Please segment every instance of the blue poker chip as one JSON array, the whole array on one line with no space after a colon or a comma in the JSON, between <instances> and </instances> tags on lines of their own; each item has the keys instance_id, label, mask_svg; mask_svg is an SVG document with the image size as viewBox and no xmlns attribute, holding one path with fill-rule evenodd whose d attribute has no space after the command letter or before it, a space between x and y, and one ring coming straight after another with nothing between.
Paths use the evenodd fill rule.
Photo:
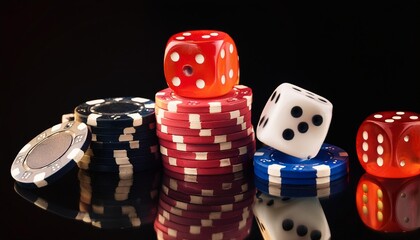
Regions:
<instances>
[{"instance_id":1,"label":"blue poker chip","mask_svg":"<svg viewBox=\"0 0 420 240\"><path fill-rule=\"evenodd\" d=\"M71 121L56 124L56 125L40 133L24 146L18 153L11 166L11 174L18 184L30 188L38 188L43 187L58 180L75 167L84 155L90 144L91 138L91 134L86 124L81 122Z\"/></svg>"},{"instance_id":2,"label":"blue poker chip","mask_svg":"<svg viewBox=\"0 0 420 240\"><path fill-rule=\"evenodd\" d=\"M348 153L342 149L336 146L327 143L323 143L319 152L314 158L308 159L300 159L289 155L269 146L264 146L257 150L254 155L254 168L267 175L288 178L310 178L310 179L322 177L326 177L339 174L343 175L348 173L349 161Z\"/></svg>"},{"instance_id":3,"label":"blue poker chip","mask_svg":"<svg viewBox=\"0 0 420 240\"><path fill-rule=\"evenodd\" d=\"M334 174L326 177L304 178L292 178L280 177L268 175L261 171L257 169L254 169L254 175L268 182L277 184L292 185L320 185L318 186L324 185L343 177L343 176L348 175L346 171Z\"/></svg>"},{"instance_id":4,"label":"blue poker chip","mask_svg":"<svg viewBox=\"0 0 420 240\"><path fill-rule=\"evenodd\" d=\"M259 191L272 196L281 197L289 197L293 198L308 197L313 197L324 198L333 196L342 192L347 188L348 184L348 178L345 176L333 181L326 184L318 185L297 185L279 184L271 183L256 176L255 175L254 180L255 186Z\"/></svg>"},{"instance_id":5,"label":"blue poker chip","mask_svg":"<svg viewBox=\"0 0 420 240\"><path fill-rule=\"evenodd\" d=\"M74 116L75 120L83 122L90 126L97 127L118 127L122 128L129 127L135 127L145 125L156 121L155 114L155 102L149 99L138 97L118 97L114 98L108 98L91 100L77 106L74 110Z\"/></svg>"}]
</instances>

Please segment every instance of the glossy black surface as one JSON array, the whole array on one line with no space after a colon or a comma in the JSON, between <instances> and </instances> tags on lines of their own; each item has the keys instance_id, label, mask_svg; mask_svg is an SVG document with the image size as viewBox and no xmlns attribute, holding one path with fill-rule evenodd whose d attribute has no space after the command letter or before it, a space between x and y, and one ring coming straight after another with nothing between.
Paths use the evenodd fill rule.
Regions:
<instances>
[{"instance_id":1,"label":"glossy black surface","mask_svg":"<svg viewBox=\"0 0 420 240\"><path fill-rule=\"evenodd\" d=\"M420 239L420 230L403 233L386 234L372 230L363 224L357 212L355 196L357 183L364 172L356 158L354 142L358 126L369 113L385 110L402 110L420 112L420 96L417 85L418 67L414 60L418 58L418 30L415 3L410 1L399 3L361 3L340 1L331 3L278 2L274 5L261 2L236 4L209 0L200 7L193 1L179 1L168 4L147 3L143 1L133 4L120 2L108 3L87 2L59 4L53 1L38 1L29 3L5 2L0 3L0 21L1 124L3 131L0 191L3 221L0 233L2 239L154 239L155 235L152 224L133 229L111 230L99 229L85 222L69 219L41 209L22 198L14 191L14 181L10 174L11 163L21 148L37 134L61 121L61 115L71 112L78 104L92 99L122 96L138 96L153 99L156 92L167 87L163 73L163 55L166 41L172 34L189 29L218 29L229 33L236 42L240 59L241 83L253 89L252 121L255 125L270 94L280 83L288 81L328 98L334 105L332 122L326 141L347 150L350 157L349 183L344 191L330 198L320 200L331 230L332 239ZM80 188L76 168L55 184L36 191L69 209L79 209ZM258 226L254 223L249 239L262 239Z\"/></svg>"}]
</instances>

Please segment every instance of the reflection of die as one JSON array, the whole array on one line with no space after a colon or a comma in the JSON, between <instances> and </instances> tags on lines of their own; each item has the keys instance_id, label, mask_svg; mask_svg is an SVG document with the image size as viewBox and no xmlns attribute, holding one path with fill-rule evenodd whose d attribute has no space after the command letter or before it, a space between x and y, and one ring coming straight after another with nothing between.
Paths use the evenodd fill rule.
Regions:
<instances>
[{"instance_id":1,"label":"reflection of die","mask_svg":"<svg viewBox=\"0 0 420 240\"><path fill-rule=\"evenodd\" d=\"M331 238L331 232L324 212L318 198L314 197L300 198L283 198L272 196L259 192L258 191L253 208L253 212L262 235L267 240L281 240L285 239L290 240L311 240L313 239L326 240Z\"/></svg>"},{"instance_id":2,"label":"reflection of die","mask_svg":"<svg viewBox=\"0 0 420 240\"><path fill-rule=\"evenodd\" d=\"M328 132L332 116L333 105L330 101L314 93L289 83L281 83L274 91L268 100L260 116L256 132L256 136L261 142L287 154L303 159L307 159L315 157L319 151L321 146L325 139Z\"/></svg>"},{"instance_id":3,"label":"reflection of die","mask_svg":"<svg viewBox=\"0 0 420 240\"><path fill-rule=\"evenodd\" d=\"M170 37L166 46L164 57L164 72L167 84L177 94L183 97L202 98L218 97L228 93L233 87L239 83L239 60L236 46L232 38L225 32L210 30L194 30L192 31L180 32Z\"/></svg>"},{"instance_id":4,"label":"reflection of die","mask_svg":"<svg viewBox=\"0 0 420 240\"><path fill-rule=\"evenodd\" d=\"M374 230L382 232L403 232L415 230L420 228L420 208L419 204L420 200L420 176L409 178L401 178L397 179L376 177L366 172L359 180L356 190L356 204L359 216L365 225Z\"/></svg>"},{"instance_id":5,"label":"reflection of die","mask_svg":"<svg viewBox=\"0 0 420 240\"><path fill-rule=\"evenodd\" d=\"M420 174L420 115L413 112L407 112L386 111L374 113L367 117L359 127L356 137L356 147L358 158L362 166L366 171L375 176L390 178L410 177Z\"/></svg>"}]
</instances>

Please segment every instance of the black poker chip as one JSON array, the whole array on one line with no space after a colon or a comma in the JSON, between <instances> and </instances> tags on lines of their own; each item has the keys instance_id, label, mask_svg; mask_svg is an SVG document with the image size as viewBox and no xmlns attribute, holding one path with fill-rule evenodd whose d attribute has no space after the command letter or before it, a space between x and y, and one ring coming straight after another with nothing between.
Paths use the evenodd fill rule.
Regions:
<instances>
[{"instance_id":1,"label":"black poker chip","mask_svg":"<svg viewBox=\"0 0 420 240\"><path fill-rule=\"evenodd\" d=\"M155 116L155 102L149 99L138 97L117 97L113 98L108 98L91 100L77 106L74 110L74 114L75 120L83 122L90 126L99 127L136 127L156 121Z\"/></svg>"},{"instance_id":2,"label":"black poker chip","mask_svg":"<svg viewBox=\"0 0 420 240\"><path fill-rule=\"evenodd\" d=\"M70 171L73 167L77 166L77 162L82 159L91 141L91 134L86 124L81 122L70 121L58 124L40 133L25 145L18 153L11 166L11 176L21 185L30 188L40 188L48 185L56 181L61 177Z\"/></svg>"}]
</instances>

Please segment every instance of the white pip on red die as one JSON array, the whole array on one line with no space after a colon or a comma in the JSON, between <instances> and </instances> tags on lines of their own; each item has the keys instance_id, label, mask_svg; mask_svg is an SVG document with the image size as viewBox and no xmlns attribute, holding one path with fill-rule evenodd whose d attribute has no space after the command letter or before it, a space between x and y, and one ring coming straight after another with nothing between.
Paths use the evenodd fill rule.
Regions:
<instances>
[{"instance_id":1,"label":"white pip on red die","mask_svg":"<svg viewBox=\"0 0 420 240\"><path fill-rule=\"evenodd\" d=\"M327 240L331 239L331 235L330 228L321 204L318 197L288 198L284 198L272 196L257 191L253 207L253 213L261 233L264 239L283 240L283 239L292 240Z\"/></svg>"},{"instance_id":2,"label":"white pip on red die","mask_svg":"<svg viewBox=\"0 0 420 240\"><path fill-rule=\"evenodd\" d=\"M238 52L234 40L225 32L214 30L194 30L177 33L171 36L168 41L165 49L164 60L164 73L167 84L176 94L183 97L200 98L208 98L221 96L228 93L235 85L239 84L239 61Z\"/></svg>"},{"instance_id":3,"label":"white pip on red die","mask_svg":"<svg viewBox=\"0 0 420 240\"><path fill-rule=\"evenodd\" d=\"M420 116L418 113L405 111L382 111L370 114L360 125L356 137L356 149L359 161L363 168L372 175L387 178L402 178L420 175Z\"/></svg>"},{"instance_id":4,"label":"white pip on red die","mask_svg":"<svg viewBox=\"0 0 420 240\"><path fill-rule=\"evenodd\" d=\"M328 133L332 117L333 104L325 98L319 95L290 83L281 83L274 91L271 95L261 113L256 132L256 135L259 141L282 152L301 159L309 159L315 157L318 153Z\"/></svg>"}]
</instances>

